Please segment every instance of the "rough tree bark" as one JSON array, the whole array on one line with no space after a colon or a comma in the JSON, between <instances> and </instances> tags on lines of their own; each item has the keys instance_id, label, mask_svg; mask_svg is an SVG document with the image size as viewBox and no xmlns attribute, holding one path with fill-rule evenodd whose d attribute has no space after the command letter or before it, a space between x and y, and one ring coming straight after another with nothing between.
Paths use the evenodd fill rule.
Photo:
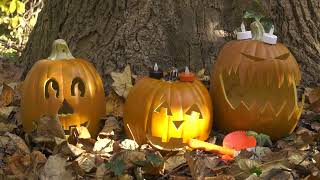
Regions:
<instances>
[{"instance_id":1,"label":"rough tree bark","mask_svg":"<svg viewBox=\"0 0 320 180\"><path fill-rule=\"evenodd\" d=\"M20 60L21 65L25 67L25 73L29 70L35 61L48 56L53 40L61 37L67 41L74 56L88 59L93 62L106 82L110 82L109 73L121 70L129 63L136 74L145 74L150 67L156 62L164 69L174 66L181 68L187 65L196 72L202 68L209 70L221 46L233 36L233 32L241 23L242 11L247 4L241 0L164 0L158 1L150 0L47 0ZM302 0L302 2L293 0L271 0L269 5L280 37L296 56L304 72L303 82L319 82L320 77L319 56L319 19L320 13L317 9L320 4L315 0Z\"/></svg>"}]
</instances>

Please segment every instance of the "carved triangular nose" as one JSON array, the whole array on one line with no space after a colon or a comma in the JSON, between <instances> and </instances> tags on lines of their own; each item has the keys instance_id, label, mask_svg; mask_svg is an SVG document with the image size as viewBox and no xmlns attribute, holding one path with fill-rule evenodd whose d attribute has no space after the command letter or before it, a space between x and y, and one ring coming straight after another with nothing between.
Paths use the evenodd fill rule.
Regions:
<instances>
[{"instance_id":1,"label":"carved triangular nose","mask_svg":"<svg viewBox=\"0 0 320 180\"><path fill-rule=\"evenodd\" d=\"M61 107L59 108L58 113L59 114L72 114L74 113L73 109L69 103L64 99L64 100Z\"/></svg>"},{"instance_id":2,"label":"carved triangular nose","mask_svg":"<svg viewBox=\"0 0 320 180\"><path fill-rule=\"evenodd\" d=\"M176 129L180 129L178 128L182 125L183 121L173 121L174 126L175 124Z\"/></svg>"}]
</instances>

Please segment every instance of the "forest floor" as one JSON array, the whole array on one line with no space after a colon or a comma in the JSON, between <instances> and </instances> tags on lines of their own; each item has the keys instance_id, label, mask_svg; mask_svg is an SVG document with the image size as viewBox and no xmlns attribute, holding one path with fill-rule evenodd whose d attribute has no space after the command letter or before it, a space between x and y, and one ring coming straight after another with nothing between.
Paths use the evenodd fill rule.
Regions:
<instances>
[{"instance_id":1,"label":"forest floor","mask_svg":"<svg viewBox=\"0 0 320 180\"><path fill-rule=\"evenodd\" d=\"M69 143L56 133L61 131L61 127L57 126L58 120L45 117L40 119L36 130L30 134L24 133L19 114L21 81L19 80L22 70L16 67L11 62L0 61L0 82L4 82L0 89L0 179L104 179L170 179L181 180L194 179L219 180L246 179L250 180L254 179L306 179L311 180L320 178L320 89L304 87L307 98L304 112L295 131L290 136L271 143L267 137L261 136L257 139L258 145L253 151L243 151L233 160L223 160L218 154L210 153L200 150L163 153L147 145L138 146L133 140L126 139L122 122L124 98L118 95L125 94L129 89L123 88L132 86L131 78L139 78L131 74L129 66L123 73L113 73L112 76L115 82L112 87L106 105L107 115L101 118L104 125L97 139L92 139L80 128L73 134ZM212 143L221 144L222 140L225 135L217 132L212 132L208 141ZM208 78L200 71L198 75L208 85Z\"/></svg>"}]
</instances>

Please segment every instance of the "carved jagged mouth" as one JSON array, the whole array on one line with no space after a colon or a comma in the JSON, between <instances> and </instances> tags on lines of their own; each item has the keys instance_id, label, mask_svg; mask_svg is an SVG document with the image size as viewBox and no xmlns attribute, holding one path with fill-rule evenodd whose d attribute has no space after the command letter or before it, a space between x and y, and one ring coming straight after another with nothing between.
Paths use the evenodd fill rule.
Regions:
<instances>
[{"instance_id":1,"label":"carved jagged mouth","mask_svg":"<svg viewBox=\"0 0 320 180\"><path fill-rule=\"evenodd\" d=\"M173 151L180 150L187 146L187 143L183 143L183 138L170 138L168 142L162 142L161 137L156 137L149 134L146 135L146 136L150 144L154 147L158 149L166 150L167 151Z\"/></svg>"},{"instance_id":2,"label":"carved jagged mouth","mask_svg":"<svg viewBox=\"0 0 320 180\"><path fill-rule=\"evenodd\" d=\"M226 102L233 110L240 111L252 111L253 109L257 110L262 114L267 113L267 114L271 113L277 117L282 113L289 113L288 120L294 113L297 106L298 108L297 99L297 95L296 88L294 83L285 87L284 86L275 90L274 92L269 92L272 90L268 90L266 86L264 90L259 90L253 89L257 87L252 87L253 91L249 92L245 92L244 95L239 95L234 92L240 91L239 85L228 85L227 86L228 82L224 82L223 76L220 74L220 86L223 92L223 96ZM271 98L268 98L270 93L273 93L273 97L272 95ZM259 93L252 95L254 91L260 92ZM251 96L247 95L247 94L251 93ZM281 96L286 95L286 98ZM291 110L288 112L289 108ZM276 92L279 91L279 93Z\"/></svg>"},{"instance_id":3,"label":"carved jagged mouth","mask_svg":"<svg viewBox=\"0 0 320 180\"><path fill-rule=\"evenodd\" d=\"M71 105L65 100L64 100L61 107L59 108L58 112L58 116L61 117L65 117L73 115L74 111Z\"/></svg>"}]
</instances>

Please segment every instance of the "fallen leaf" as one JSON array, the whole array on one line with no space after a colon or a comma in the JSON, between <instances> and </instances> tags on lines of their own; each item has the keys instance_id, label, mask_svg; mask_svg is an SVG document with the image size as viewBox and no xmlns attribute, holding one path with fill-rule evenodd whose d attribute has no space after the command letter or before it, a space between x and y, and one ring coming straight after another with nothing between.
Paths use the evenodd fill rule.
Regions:
<instances>
[{"instance_id":1,"label":"fallen leaf","mask_svg":"<svg viewBox=\"0 0 320 180\"><path fill-rule=\"evenodd\" d=\"M6 107L1 107L0 110L0 120L8 120L10 115L12 112L16 112L18 111L18 107L14 106L8 106Z\"/></svg>"},{"instance_id":2,"label":"fallen leaf","mask_svg":"<svg viewBox=\"0 0 320 180\"><path fill-rule=\"evenodd\" d=\"M320 89L319 87L317 88L306 88L306 94L308 97L308 99L310 103L310 109L315 112L319 113L320 111Z\"/></svg>"},{"instance_id":3,"label":"fallen leaf","mask_svg":"<svg viewBox=\"0 0 320 180\"><path fill-rule=\"evenodd\" d=\"M314 159L316 163L316 167L320 170L320 153L316 153L318 154L314 155L313 159Z\"/></svg>"},{"instance_id":4,"label":"fallen leaf","mask_svg":"<svg viewBox=\"0 0 320 180\"><path fill-rule=\"evenodd\" d=\"M66 170L66 167L68 164L64 158L60 157L60 155L54 155L49 157L44 167L44 169L40 176L40 180L58 180L71 179L69 180L76 179L72 176L72 172Z\"/></svg>"},{"instance_id":5,"label":"fallen leaf","mask_svg":"<svg viewBox=\"0 0 320 180\"><path fill-rule=\"evenodd\" d=\"M111 73L111 76L114 82L113 82L112 86L115 91L118 95L123 97L126 98L129 92L133 85L132 84L132 80L130 67L131 66L127 65L122 73L114 72Z\"/></svg>"},{"instance_id":6,"label":"fallen leaf","mask_svg":"<svg viewBox=\"0 0 320 180\"><path fill-rule=\"evenodd\" d=\"M85 152L86 151L73 145L68 143L66 139L56 138L55 136L55 140L56 146L54 147L53 154L58 154L60 153L66 156L77 157L81 155L81 154Z\"/></svg>"},{"instance_id":7,"label":"fallen leaf","mask_svg":"<svg viewBox=\"0 0 320 180\"><path fill-rule=\"evenodd\" d=\"M78 162L78 163L82 170L83 170L88 173L88 172L92 171L95 167L95 155L88 153L84 153L82 154L74 161Z\"/></svg>"},{"instance_id":8,"label":"fallen leaf","mask_svg":"<svg viewBox=\"0 0 320 180\"><path fill-rule=\"evenodd\" d=\"M186 163L186 158L185 160L184 154L180 154L182 153L175 155L168 158L165 162L165 170L170 171L171 171L176 168L180 166L182 164Z\"/></svg>"},{"instance_id":9,"label":"fallen leaf","mask_svg":"<svg viewBox=\"0 0 320 180\"><path fill-rule=\"evenodd\" d=\"M280 164L276 164L276 165L269 166L268 168L264 169L262 175L261 173L260 178L264 179L268 179L289 180L293 180L293 178L288 168Z\"/></svg>"},{"instance_id":10,"label":"fallen leaf","mask_svg":"<svg viewBox=\"0 0 320 180\"><path fill-rule=\"evenodd\" d=\"M119 145L120 148L128 150L135 150L139 148L139 146L134 140L128 139L126 139L122 141L121 142Z\"/></svg>"},{"instance_id":11,"label":"fallen leaf","mask_svg":"<svg viewBox=\"0 0 320 180\"><path fill-rule=\"evenodd\" d=\"M15 152L19 151L20 152L23 154L29 154L30 152L29 147L28 147L23 139L16 135L8 132L6 132L5 135L6 136L10 138L9 144L14 148Z\"/></svg>"},{"instance_id":12,"label":"fallen leaf","mask_svg":"<svg viewBox=\"0 0 320 180\"><path fill-rule=\"evenodd\" d=\"M312 104L318 101L319 99L320 101L320 87L318 88L305 88L305 95L307 96L310 103L311 104Z\"/></svg>"},{"instance_id":13,"label":"fallen leaf","mask_svg":"<svg viewBox=\"0 0 320 180\"><path fill-rule=\"evenodd\" d=\"M260 166L260 163L259 162L255 160L245 159L239 159L237 162L238 165L241 170L245 171L250 172L254 169Z\"/></svg>"},{"instance_id":14,"label":"fallen leaf","mask_svg":"<svg viewBox=\"0 0 320 180\"><path fill-rule=\"evenodd\" d=\"M94 152L101 153L109 153L113 151L113 148L114 140L112 140L108 138L103 138L105 139L97 139L99 140L95 142L93 149Z\"/></svg>"},{"instance_id":15,"label":"fallen leaf","mask_svg":"<svg viewBox=\"0 0 320 180\"><path fill-rule=\"evenodd\" d=\"M320 123L318 122L312 122L311 127L312 129L318 132L320 131Z\"/></svg>"},{"instance_id":16,"label":"fallen leaf","mask_svg":"<svg viewBox=\"0 0 320 180\"><path fill-rule=\"evenodd\" d=\"M98 166L96 172L96 178L95 176L96 180L104 180L105 175L107 170L107 168L105 164L102 164Z\"/></svg>"},{"instance_id":17,"label":"fallen leaf","mask_svg":"<svg viewBox=\"0 0 320 180\"><path fill-rule=\"evenodd\" d=\"M272 146L272 142L270 138L271 137L267 135L262 133L258 133L253 131L247 131L247 135L252 136L254 136L256 140L257 144L257 146Z\"/></svg>"},{"instance_id":18,"label":"fallen leaf","mask_svg":"<svg viewBox=\"0 0 320 180\"><path fill-rule=\"evenodd\" d=\"M143 171L147 174L159 174L163 173L164 167L164 162L162 157L160 153L147 152L143 152L134 150L126 150L118 153L111 157L110 162L108 162L108 166L110 170L111 167L116 169L111 170L115 173L114 171L117 171L117 174L122 174L119 172L125 172L134 168L138 166L141 167ZM112 166L117 166L115 167Z\"/></svg>"},{"instance_id":19,"label":"fallen leaf","mask_svg":"<svg viewBox=\"0 0 320 180\"><path fill-rule=\"evenodd\" d=\"M57 115L53 117L45 116L40 117L40 119L36 121L36 136L40 136L47 137L54 139L54 137L58 137L64 139L65 137L64 131L62 128L62 126L59 119Z\"/></svg>"},{"instance_id":20,"label":"fallen leaf","mask_svg":"<svg viewBox=\"0 0 320 180\"><path fill-rule=\"evenodd\" d=\"M195 179L200 179L205 178L209 176L213 176L214 169L222 162L220 158L218 156L214 156L203 154L197 154L194 152L186 152L185 155L186 161L190 169L191 176Z\"/></svg>"},{"instance_id":21,"label":"fallen leaf","mask_svg":"<svg viewBox=\"0 0 320 180\"><path fill-rule=\"evenodd\" d=\"M8 106L13 100L14 94L14 90L9 86L5 83L3 83L2 93L0 95L0 107Z\"/></svg>"},{"instance_id":22,"label":"fallen leaf","mask_svg":"<svg viewBox=\"0 0 320 180\"><path fill-rule=\"evenodd\" d=\"M99 139L100 138L104 138L117 135L121 133L122 129L120 125L120 123L115 117L111 116L106 119L105 124L103 128L99 134L98 137L98 141Z\"/></svg>"},{"instance_id":23,"label":"fallen leaf","mask_svg":"<svg viewBox=\"0 0 320 180\"><path fill-rule=\"evenodd\" d=\"M23 155L19 153L15 153L14 155L8 157L7 164L6 168L5 169L8 174L10 174L14 175L23 179L25 177L34 177L31 179L38 179L35 177L38 177L39 169L45 164L47 160L46 158L41 152L37 151L33 151L31 154L27 154Z\"/></svg>"},{"instance_id":24,"label":"fallen leaf","mask_svg":"<svg viewBox=\"0 0 320 180\"><path fill-rule=\"evenodd\" d=\"M14 129L18 127L14 124L8 123L6 123L0 122L0 132L10 132L14 130Z\"/></svg>"},{"instance_id":25,"label":"fallen leaf","mask_svg":"<svg viewBox=\"0 0 320 180\"><path fill-rule=\"evenodd\" d=\"M106 105L106 114L108 115L112 115L118 117L123 117L124 105L124 98L120 96L112 89L111 89L109 94L107 98Z\"/></svg>"},{"instance_id":26,"label":"fallen leaf","mask_svg":"<svg viewBox=\"0 0 320 180\"><path fill-rule=\"evenodd\" d=\"M125 168L125 164L123 159L116 159L106 164L106 167L111 170L114 174L116 176L120 176L124 174Z\"/></svg>"}]
</instances>

